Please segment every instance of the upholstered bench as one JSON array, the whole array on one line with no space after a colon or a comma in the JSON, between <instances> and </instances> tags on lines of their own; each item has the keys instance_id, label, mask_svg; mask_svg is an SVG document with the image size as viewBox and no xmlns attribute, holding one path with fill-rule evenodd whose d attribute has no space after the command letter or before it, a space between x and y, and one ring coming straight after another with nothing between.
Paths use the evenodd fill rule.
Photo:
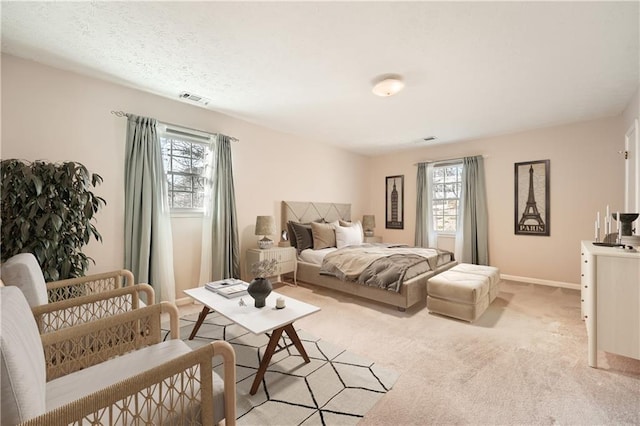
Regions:
<instances>
[{"instance_id":1,"label":"upholstered bench","mask_svg":"<svg viewBox=\"0 0 640 426\"><path fill-rule=\"evenodd\" d=\"M495 267L469 264L458 264L452 268L427 280L427 308L431 312L471 322L480 317L495 298L499 291L500 276L499 269Z\"/></svg>"}]
</instances>

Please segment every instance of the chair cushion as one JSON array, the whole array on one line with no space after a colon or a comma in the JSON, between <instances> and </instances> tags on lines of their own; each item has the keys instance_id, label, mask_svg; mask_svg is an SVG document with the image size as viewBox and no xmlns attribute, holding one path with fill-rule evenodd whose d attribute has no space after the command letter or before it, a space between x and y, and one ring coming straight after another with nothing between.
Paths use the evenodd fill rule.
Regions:
<instances>
[{"instance_id":1,"label":"chair cushion","mask_svg":"<svg viewBox=\"0 0 640 426\"><path fill-rule=\"evenodd\" d=\"M191 348L183 340L174 339L144 348L53 380L46 384L46 407L48 411L52 410L77 399L158 366L179 356L190 352ZM214 424L220 422L224 417L224 390L223 381L217 373L213 372L214 414Z\"/></svg>"},{"instance_id":2,"label":"chair cushion","mask_svg":"<svg viewBox=\"0 0 640 426\"><path fill-rule=\"evenodd\" d=\"M23 293L15 286L0 287L1 315L2 332L0 336L0 398L1 402L0 415L0 424L12 425L44 413L46 408L45 397L46 370L42 344L35 320Z\"/></svg>"},{"instance_id":3,"label":"chair cushion","mask_svg":"<svg viewBox=\"0 0 640 426\"><path fill-rule=\"evenodd\" d=\"M33 307L48 303L48 297L46 284L40 267L34 255L30 253L21 253L12 257L2 264L1 271L2 280L6 286L16 286L23 292L26 299L30 306Z\"/></svg>"}]
</instances>

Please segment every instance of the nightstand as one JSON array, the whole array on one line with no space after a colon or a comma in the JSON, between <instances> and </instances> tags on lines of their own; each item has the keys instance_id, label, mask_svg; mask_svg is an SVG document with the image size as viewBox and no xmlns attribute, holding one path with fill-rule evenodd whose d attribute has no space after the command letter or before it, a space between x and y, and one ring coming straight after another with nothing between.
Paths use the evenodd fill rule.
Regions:
<instances>
[{"instance_id":1,"label":"nightstand","mask_svg":"<svg viewBox=\"0 0 640 426\"><path fill-rule=\"evenodd\" d=\"M275 275L279 276L277 281L281 281L281 274L293 272L294 280L294 285L297 285L297 266L296 247L273 247L268 249L263 249L253 248L247 250L246 261L246 265L247 275L252 278L251 270L251 266L255 263L265 260L275 259L277 263Z\"/></svg>"},{"instance_id":2,"label":"nightstand","mask_svg":"<svg viewBox=\"0 0 640 426\"><path fill-rule=\"evenodd\" d=\"M370 236L372 237L365 236L363 241L365 242L363 243L382 243L382 237L380 236Z\"/></svg>"}]
</instances>

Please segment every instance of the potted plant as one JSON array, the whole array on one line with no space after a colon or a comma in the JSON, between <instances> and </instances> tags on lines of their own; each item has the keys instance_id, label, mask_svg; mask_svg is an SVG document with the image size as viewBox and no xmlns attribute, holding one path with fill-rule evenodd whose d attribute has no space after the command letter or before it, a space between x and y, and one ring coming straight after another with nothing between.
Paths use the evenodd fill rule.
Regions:
<instances>
[{"instance_id":1,"label":"potted plant","mask_svg":"<svg viewBox=\"0 0 640 426\"><path fill-rule=\"evenodd\" d=\"M247 291L251 297L255 300L254 306L257 308L261 308L265 306L266 302L265 301L267 297L272 291L272 285L268 278L269 277L274 275L277 265L277 261L274 259L269 259L254 263L251 267L252 273L255 277L249 285Z\"/></svg>"},{"instance_id":2,"label":"potted plant","mask_svg":"<svg viewBox=\"0 0 640 426\"><path fill-rule=\"evenodd\" d=\"M29 252L34 254L40 265L46 282L81 276L85 274L91 259L82 252L82 248L93 238L102 242L102 237L93 223L95 214L106 204L104 199L90 191L104 180L96 173L89 173L85 166L76 162L51 163L40 161L28 162L15 159L7 159L0 162L1 178L0 186L1 196L1 256L2 262L18 253Z\"/></svg>"}]
</instances>

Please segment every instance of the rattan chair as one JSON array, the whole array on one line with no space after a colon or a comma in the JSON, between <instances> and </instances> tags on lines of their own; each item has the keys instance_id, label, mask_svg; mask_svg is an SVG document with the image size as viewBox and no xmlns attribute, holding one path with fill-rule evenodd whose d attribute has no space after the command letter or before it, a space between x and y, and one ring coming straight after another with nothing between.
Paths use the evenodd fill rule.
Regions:
<instances>
[{"instance_id":1,"label":"rattan chair","mask_svg":"<svg viewBox=\"0 0 640 426\"><path fill-rule=\"evenodd\" d=\"M2 265L2 277L5 284L19 287L33 310L40 332L43 333L132 310L146 305L143 299L153 303L155 295L153 289L147 284L133 285L133 274L126 270L122 270L53 282L47 284L35 257L29 253L22 253L12 257Z\"/></svg>"},{"instance_id":2,"label":"rattan chair","mask_svg":"<svg viewBox=\"0 0 640 426\"><path fill-rule=\"evenodd\" d=\"M219 340L193 351L179 338L178 315L176 306L165 302L56 331L40 335L24 295L16 287L0 287L2 333L0 339L1 424L50 425L65 424L216 424L224 419L226 425L236 425L235 353L228 343ZM169 315L172 339L162 342L161 319L162 313ZM216 356L222 356L223 380L212 368Z\"/></svg>"},{"instance_id":3,"label":"rattan chair","mask_svg":"<svg viewBox=\"0 0 640 426\"><path fill-rule=\"evenodd\" d=\"M21 253L11 257L2 264L1 273L3 282L6 286L13 285L19 287L23 292L30 306L37 306L66 299L93 294L115 289L134 284L134 276L129 270L119 270L46 283L39 265L34 255L30 253Z\"/></svg>"},{"instance_id":4,"label":"rattan chair","mask_svg":"<svg viewBox=\"0 0 640 426\"><path fill-rule=\"evenodd\" d=\"M154 289L147 284L137 284L116 289L46 304L32 307L32 311L41 334L99 319L126 312L146 306L142 301L140 296L145 295L146 300L154 301Z\"/></svg>"}]
</instances>

